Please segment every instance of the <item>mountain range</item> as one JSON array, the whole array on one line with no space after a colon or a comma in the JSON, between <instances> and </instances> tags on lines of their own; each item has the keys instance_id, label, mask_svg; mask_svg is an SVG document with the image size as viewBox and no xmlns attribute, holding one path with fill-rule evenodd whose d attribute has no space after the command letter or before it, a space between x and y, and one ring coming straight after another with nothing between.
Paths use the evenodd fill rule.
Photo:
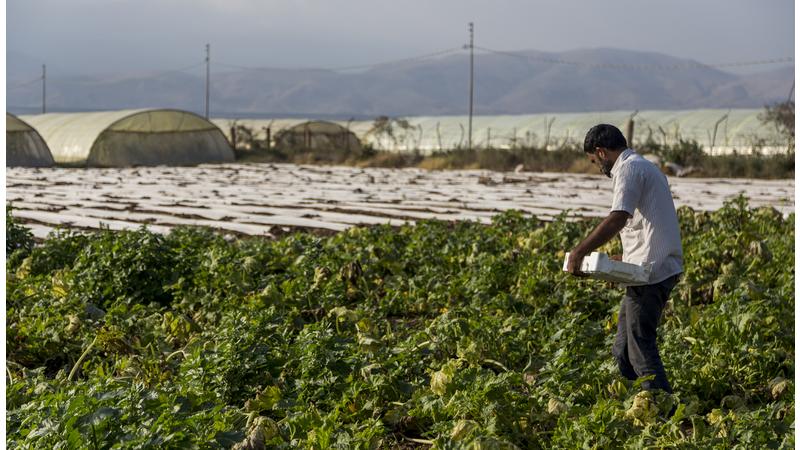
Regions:
<instances>
[{"instance_id":1,"label":"mountain range","mask_svg":"<svg viewBox=\"0 0 800 450\"><path fill-rule=\"evenodd\" d=\"M484 52L475 55L474 113L478 115L576 112L622 110L724 108L756 108L786 99L794 82L794 65L746 75L735 74L689 60L658 53L605 48L594 48L557 52L526 51L509 54ZM372 118L377 116L444 115L466 114L468 109L469 55L463 52L451 56L376 66L359 72L340 72L336 70L257 68L216 71L212 60L211 89L211 115L219 117L300 116L326 118ZM60 75L57 70L48 69L47 90L47 111L75 111L158 107L177 108L202 113L204 109L205 81L201 68L194 74L176 72L115 74L111 67L105 75ZM11 51L7 55L7 110L19 113L35 113L41 110L42 83L34 81L42 69L30 57Z\"/></svg>"}]
</instances>

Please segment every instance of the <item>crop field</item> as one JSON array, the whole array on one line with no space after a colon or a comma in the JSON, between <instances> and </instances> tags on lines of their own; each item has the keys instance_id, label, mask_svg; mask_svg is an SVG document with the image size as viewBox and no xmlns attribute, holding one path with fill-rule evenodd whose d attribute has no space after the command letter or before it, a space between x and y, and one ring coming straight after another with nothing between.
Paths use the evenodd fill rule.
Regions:
<instances>
[{"instance_id":1,"label":"crop field","mask_svg":"<svg viewBox=\"0 0 800 450\"><path fill-rule=\"evenodd\" d=\"M188 225L209 226L234 235L278 235L288 230L301 229L332 233L357 225L414 223L425 219L466 220L490 223L494 215L514 208L542 219L551 219L566 210L569 217L599 217L605 215L610 204L610 182L604 176L551 173L508 173L485 171L428 171L416 169L361 169L342 167L301 166L286 164L231 164L181 168L169 167L123 169L31 169L11 168L7 170L7 200L14 205L17 219L27 224L37 238L43 238L56 226L84 229L134 229L146 223L153 232L164 234L175 226ZM696 210L715 210L741 193L747 196L752 206L771 206L786 214L794 210L794 180L704 179L671 178L671 183L676 206L686 205Z\"/></svg>"},{"instance_id":2,"label":"crop field","mask_svg":"<svg viewBox=\"0 0 800 450\"><path fill-rule=\"evenodd\" d=\"M620 377L610 352L622 290L610 284L570 277L561 271L564 250L573 247L598 219L576 220L575 214L602 216L607 204L606 178L532 174L455 173L231 166L218 168L102 170L8 170L8 195L18 219L7 218L6 443L9 448L155 448L318 449L437 448L441 449L794 448L794 215L791 183L672 181L679 207L686 271L666 308L660 328L660 349L675 394L646 409L638 385ZM69 222L78 229L98 228L101 219L115 222L95 234L64 230L35 244L27 221L40 238L55 224ZM274 238L275 227L307 228L331 233L289 232ZM742 196L723 202L741 188L751 194L750 204ZM618 240L603 250L619 253Z\"/></svg>"}]
</instances>

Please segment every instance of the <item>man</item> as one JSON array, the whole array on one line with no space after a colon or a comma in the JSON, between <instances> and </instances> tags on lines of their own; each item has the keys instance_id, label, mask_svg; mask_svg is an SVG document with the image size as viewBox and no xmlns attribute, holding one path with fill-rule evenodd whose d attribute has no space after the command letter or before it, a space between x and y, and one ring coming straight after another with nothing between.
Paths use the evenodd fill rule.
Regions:
<instances>
[{"instance_id":1,"label":"man","mask_svg":"<svg viewBox=\"0 0 800 450\"><path fill-rule=\"evenodd\" d=\"M659 389L672 393L657 347L656 329L670 293L682 272L682 250L678 220L667 179L656 166L628 148L626 140L618 128L604 123L590 129L585 137L584 150L592 163L597 165L603 173L612 179L612 204L610 214L576 247L570 253L567 270L575 276L585 276L580 271L580 264L584 257L620 233L623 251L622 261L639 265L652 265L649 281L643 284L628 285L620 306L617 332L612 352L617 361L621 374L629 380L635 380L639 377L654 376L652 380L643 381L642 386L645 390Z\"/></svg>"}]
</instances>

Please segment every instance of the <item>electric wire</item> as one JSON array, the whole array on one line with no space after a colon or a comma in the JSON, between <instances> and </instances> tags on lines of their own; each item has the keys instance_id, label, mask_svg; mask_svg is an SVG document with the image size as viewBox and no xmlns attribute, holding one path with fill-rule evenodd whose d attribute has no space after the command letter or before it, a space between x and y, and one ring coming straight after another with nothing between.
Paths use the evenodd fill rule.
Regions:
<instances>
[{"instance_id":1,"label":"electric wire","mask_svg":"<svg viewBox=\"0 0 800 450\"><path fill-rule=\"evenodd\" d=\"M205 63L205 61L201 61L188 66L183 67L179 68L153 72L144 73L140 75L143 78L157 78L166 75L176 73L185 73L193 69L203 66Z\"/></svg>"},{"instance_id":2,"label":"electric wire","mask_svg":"<svg viewBox=\"0 0 800 450\"><path fill-rule=\"evenodd\" d=\"M32 84L37 83L42 81L42 76L38 77L27 81L25 81L14 83L8 86L9 89L15 89L27 86Z\"/></svg>"},{"instance_id":3,"label":"electric wire","mask_svg":"<svg viewBox=\"0 0 800 450\"><path fill-rule=\"evenodd\" d=\"M342 72L353 71L400 64L433 58L461 52L463 49L459 47L454 47L430 53L399 59L367 64L344 66L312 67L299 68L306 70L337 71ZM280 68L274 67L259 67L238 65L221 62L216 62L214 65L243 70L252 70L256 71L263 70L275 70Z\"/></svg>"},{"instance_id":4,"label":"electric wire","mask_svg":"<svg viewBox=\"0 0 800 450\"><path fill-rule=\"evenodd\" d=\"M690 61L673 64L635 64L613 63L592 63L568 60L525 54L522 52L513 52L497 50L485 47L475 46L474 48L490 53L507 56L530 61L595 68L612 69L639 70L650 70L657 71L680 70L705 67L710 68L739 67L761 65L788 63L794 62L794 57L786 57L766 59L751 61L746 61L723 63L705 63Z\"/></svg>"},{"instance_id":5,"label":"electric wire","mask_svg":"<svg viewBox=\"0 0 800 450\"><path fill-rule=\"evenodd\" d=\"M150 72L136 75L139 77L146 79L151 79L175 73L185 73L192 69L197 68L205 64L205 60L201 62L183 67L155 72ZM37 77L37 78L22 82L15 83L8 86L9 89L18 89L34 83L42 82L42 76ZM65 81L70 80L67 78L59 77L55 77L48 75L47 80L50 81Z\"/></svg>"}]
</instances>

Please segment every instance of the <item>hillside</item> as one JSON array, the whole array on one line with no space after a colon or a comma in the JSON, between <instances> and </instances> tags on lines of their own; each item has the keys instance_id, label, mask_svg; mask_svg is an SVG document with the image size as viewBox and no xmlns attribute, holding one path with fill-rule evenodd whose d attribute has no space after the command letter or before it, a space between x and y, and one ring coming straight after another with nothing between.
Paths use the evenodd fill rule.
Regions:
<instances>
[{"instance_id":1,"label":"hillside","mask_svg":"<svg viewBox=\"0 0 800 450\"><path fill-rule=\"evenodd\" d=\"M785 99L794 79L794 67L785 67L749 75L738 75L663 54L604 48L594 48L555 53L534 51L519 52L516 57L503 54L482 53L475 56L475 114L510 114L648 109L750 108ZM263 68L212 73L212 115L285 116L290 115L367 118L376 116L464 114L468 107L468 54L459 54L443 58L382 66L358 73L344 73L327 70ZM57 71L48 71L48 110L86 110L154 107L171 107L203 112L205 82L201 68L193 74L179 72L127 74L97 76L85 75L60 76ZM16 52L9 52L7 75L7 104L11 112L37 112L41 107L41 84L23 82L39 75L31 58Z\"/></svg>"}]
</instances>

